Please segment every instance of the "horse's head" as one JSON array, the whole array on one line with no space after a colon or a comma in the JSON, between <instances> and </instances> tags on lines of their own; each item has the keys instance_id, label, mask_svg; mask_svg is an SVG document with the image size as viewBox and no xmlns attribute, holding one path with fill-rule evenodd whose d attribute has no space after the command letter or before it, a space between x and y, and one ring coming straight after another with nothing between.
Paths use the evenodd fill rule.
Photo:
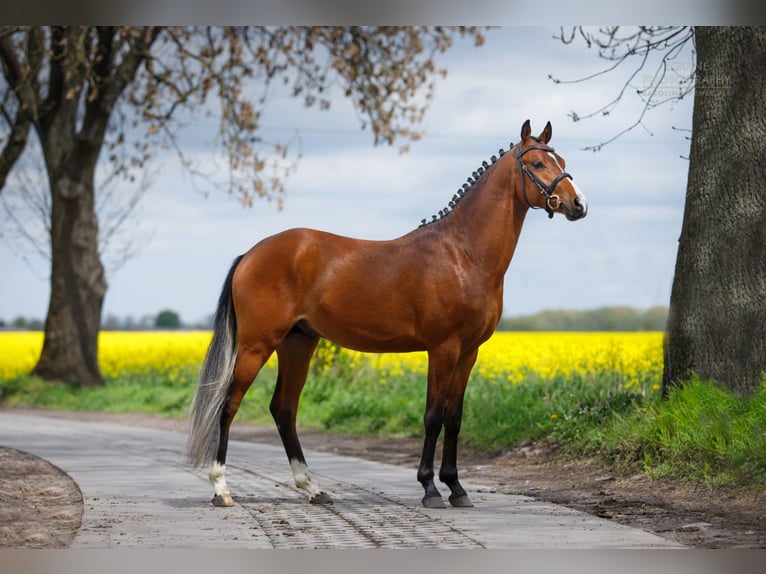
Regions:
<instances>
[{"instance_id":1,"label":"horse's head","mask_svg":"<svg viewBox=\"0 0 766 574\"><path fill-rule=\"evenodd\" d=\"M549 121L538 138L531 136L530 120L526 120L521 129L521 140L513 150L517 161L519 172L519 190L517 190L520 200L533 208L541 208L546 210L551 218L555 212L563 213L569 221L579 220L587 215L588 206L586 197L581 193L569 174L565 170L567 162L548 145L552 135L552 127Z\"/></svg>"}]
</instances>

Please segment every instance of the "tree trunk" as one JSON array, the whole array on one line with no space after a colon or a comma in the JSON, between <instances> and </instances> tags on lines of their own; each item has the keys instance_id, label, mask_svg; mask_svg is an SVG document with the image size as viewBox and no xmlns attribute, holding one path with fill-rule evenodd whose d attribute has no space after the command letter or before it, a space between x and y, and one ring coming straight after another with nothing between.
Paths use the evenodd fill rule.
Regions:
<instances>
[{"instance_id":1,"label":"tree trunk","mask_svg":"<svg viewBox=\"0 0 766 574\"><path fill-rule=\"evenodd\" d=\"M23 110L37 132L45 160L51 196L51 293L42 352L33 373L47 379L74 382L84 386L103 385L98 363L98 339L103 301L107 286L104 269L99 256L98 229L94 192L95 170L113 109L124 89L133 82L161 28L120 29L109 27L53 27L46 31L39 28L30 28L23 44L25 52L16 51L7 34L0 42L3 72L19 98L19 109ZM6 172L8 163L18 156L14 148L4 153L5 164L0 162L0 175ZM13 127L19 137L26 134L27 126L17 120ZM47 70L38 74L44 56L47 60ZM50 42L49 50L44 50L42 44L47 38ZM19 60L24 53L27 61Z\"/></svg>"},{"instance_id":2,"label":"tree trunk","mask_svg":"<svg viewBox=\"0 0 766 574\"><path fill-rule=\"evenodd\" d=\"M684 214L671 297L665 348L663 394L695 373L704 378L712 379L742 395L754 393L760 386L766 366L766 168L766 28L695 28L697 66L689 172Z\"/></svg>"},{"instance_id":3,"label":"tree trunk","mask_svg":"<svg viewBox=\"0 0 766 574\"><path fill-rule=\"evenodd\" d=\"M33 373L47 379L79 383L83 386L103 385L98 363L98 339L102 306L107 287L104 269L98 252L98 225L94 200L94 173L98 151L92 149L88 154L79 153L63 139L48 144L46 154L49 165L62 166L59 170L49 170L52 203L51 226L51 248L52 262L50 302L45 327L45 337L41 355ZM51 157L60 158L52 162ZM55 176L56 171L63 175Z\"/></svg>"}]
</instances>

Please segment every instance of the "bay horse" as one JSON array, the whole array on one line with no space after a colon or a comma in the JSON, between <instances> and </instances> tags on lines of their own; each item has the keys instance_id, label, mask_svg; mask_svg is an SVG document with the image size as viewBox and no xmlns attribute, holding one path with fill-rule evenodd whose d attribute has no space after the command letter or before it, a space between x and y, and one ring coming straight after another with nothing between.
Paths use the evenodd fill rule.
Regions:
<instances>
[{"instance_id":1,"label":"bay horse","mask_svg":"<svg viewBox=\"0 0 766 574\"><path fill-rule=\"evenodd\" d=\"M291 229L263 239L233 263L225 281L216 312L213 337L201 369L192 409L187 451L190 463L211 468L209 478L214 488L213 505L232 506L234 502L226 484L225 469L230 426L247 390L274 350L278 359L278 375L270 406L297 487L307 493L311 503L331 503L331 497L312 481L296 430L297 403L305 383L310 361L321 337L362 353L427 351L428 365L426 402L424 418L425 436L417 477L425 492L421 503L429 508L446 506L434 482L434 458L438 435L444 426L443 454L438 478L450 488L449 502L455 507L473 506L458 479L457 448L465 390L480 345L492 335L502 313L503 282L529 208L546 210L550 218L561 212L570 222L587 216L587 201L565 170L565 161L548 145L553 131L549 121L539 137L532 137L529 119L522 125L520 142L476 170L440 215L400 238L384 241L360 240L309 229Z\"/></svg>"}]
</instances>

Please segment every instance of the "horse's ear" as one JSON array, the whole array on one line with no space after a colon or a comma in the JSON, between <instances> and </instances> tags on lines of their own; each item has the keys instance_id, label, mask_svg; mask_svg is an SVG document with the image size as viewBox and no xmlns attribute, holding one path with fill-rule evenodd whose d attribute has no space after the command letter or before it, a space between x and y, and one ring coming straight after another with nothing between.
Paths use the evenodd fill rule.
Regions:
<instances>
[{"instance_id":1,"label":"horse's ear","mask_svg":"<svg viewBox=\"0 0 766 574\"><path fill-rule=\"evenodd\" d=\"M531 128L530 121L531 120L527 119L522 126L521 131L521 142L523 142L527 140L530 136L531 132Z\"/></svg>"},{"instance_id":2,"label":"horse's ear","mask_svg":"<svg viewBox=\"0 0 766 574\"><path fill-rule=\"evenodd\" d=\"M548 121L542 133L540 134L539 138L542 143L547 145L551 139L552 135L552 127L550 121Z\"/></svg>"}]
</instances>

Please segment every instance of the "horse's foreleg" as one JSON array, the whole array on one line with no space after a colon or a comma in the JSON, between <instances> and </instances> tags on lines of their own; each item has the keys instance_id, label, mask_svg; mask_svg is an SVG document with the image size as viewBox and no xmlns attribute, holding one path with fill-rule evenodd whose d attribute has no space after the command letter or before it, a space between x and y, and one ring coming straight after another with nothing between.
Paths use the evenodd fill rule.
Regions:
<instances>
[{"instance_id":1,"label":"horse's foreleg","mask_svg":"<svg viewBox=\"0 0 766 574\"><path fill-rule=\"evenodd\" d=\"M268 357L270 353L251 353L239 351L232 381L221 413L219 443L216 460L208 476L214 488L213 505L218 506L229 507L235 505L225 479L225 468L229 437L230 426L245 394Z\"/></svg>"},{"instance_id":2,"label":"horse's foreleg","mask_svg":"<svg viewBox=\"0 0 766 574\"><path fill-rule=\"evenodd\" d=\"M445 432L443 448L442 462L438 478L449 487L451 492L449 500L453 506L464 507L469 507L473 506L465 491L458 480L457 459L457 453L458 437L461 426L463 403L464 395L471 369L475 363L478 351L474 351L460 358L448 391L444 423Z\"/></svg>"},{"instance_id":3,"label":"horse's foreleg","mask_svg":"<svg viewBox=\"0 0 766 574\"><path fill-rule=\"evenodd\" d=\"M434 482L434 460L436 445L441 429L443 418L443 402L437 398L432 400L428 398L424 418L425 436L423 449L417 474L417 478L423 487L425 491L422 501L423 506L430 508L441 508L445 506L441 495Z\"/></svg>"},{"instance_id":4,"label":"horse's foreleg","mask_svg":"<svg viewBox=\"0 0 766 574\"><path fill-rule=\"evenodd\" d=\"M446 400L446 391L453 374L457 354L449 348L445 348L429 351L428 384L426 406L424 417L425 436L423 450L417 474L417 478L423 487L425 492L422 502L423 506L430 508L444 508L444 502L434 482L434 463L435 449L444 419Z\"/></svg>"},{"instance_id":5,"label":"horse's foreleg","mask_svg":"<svg viewBox=\"0 0 766 574\"><path fill-rule=\"evenodd\" d=\"M461 507L469 507L473 505L458 479L457 460L457 450L458 436L461 425L463 397L459 397L458 404L450 405L444 421L445 434L444 438L442 462L438 478L449 487L451 492L449 499L451 505Z\"/></svg>"},{"instance_id":6,"label":"horse's foreleg","mask_svg":"<svg viewBox=\"0 0 766 574\"><path fill-rule=\"evenodd\" d=\"M329 495L323 491L312 481L297 434L296 420L299 398L305 383L310 361L318 342L318 338L299 331L292 331L277 348L278 362L278 379L270 406L270 410L280 435L294 478L296 486L307 493L311 503L328 503L332 501Z\"/></svg>"}]
</instances>

